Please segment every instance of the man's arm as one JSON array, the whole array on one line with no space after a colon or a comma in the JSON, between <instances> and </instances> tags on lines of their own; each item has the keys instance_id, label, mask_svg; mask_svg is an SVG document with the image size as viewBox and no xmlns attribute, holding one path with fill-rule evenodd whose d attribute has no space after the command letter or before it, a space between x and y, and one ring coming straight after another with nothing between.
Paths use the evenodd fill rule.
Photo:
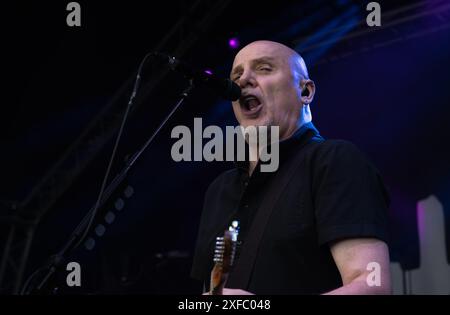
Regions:
<instances>
[{"instance_id":1,"label":"man's arm","mask_svg":"<svg viewBox=\"0 0 450 315\"><path fill-rule=\"evenodd\" d=\"M388 247L383 241L372 238L357 238L338 241L330 245L331 252L342 278L343 286L327 293L332 295L375 294L391 294L389 255Z\"/></svg>"}]
</instances>

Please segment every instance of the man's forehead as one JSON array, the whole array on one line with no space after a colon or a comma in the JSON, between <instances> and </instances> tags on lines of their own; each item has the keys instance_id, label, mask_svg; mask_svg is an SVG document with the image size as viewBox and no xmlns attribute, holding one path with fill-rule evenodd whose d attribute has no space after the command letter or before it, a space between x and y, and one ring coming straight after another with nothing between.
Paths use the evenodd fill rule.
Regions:
<instances>
[{"instance_id":1,"label":"man's forehead","mask_svg":"<svg viewBox=\"0 0 450 315\"><path fill-rule=\"evenodd\" d=\"M235 57L233 64L233 68L240 65L245 62L262 59L281 60L288 60L292 55L292 54L289 48L283 45L277 43L269 42L257 42L248 45L241 50Z\"/></svg>"}]
</instances>

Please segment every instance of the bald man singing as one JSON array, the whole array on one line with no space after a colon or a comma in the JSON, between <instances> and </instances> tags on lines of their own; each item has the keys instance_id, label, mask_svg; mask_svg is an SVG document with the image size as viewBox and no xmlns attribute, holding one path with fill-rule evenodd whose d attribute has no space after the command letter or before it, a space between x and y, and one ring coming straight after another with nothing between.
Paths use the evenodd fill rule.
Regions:
<instances>
[{"instance_id":1,"label":"bald man singing","mask_svg":"<svg viewBox=\"0 0 450 315\"><path fill-rule=\"evenodd\" d=\"M297 52L282 44L269 41L256 41L242 48L235 57L230 78L243 89L240 99L232 103L234 114L241 127L277 126L279 130L279 166L276 172L260 172L261 160L237 162L235 168L225 172L213 181L206 192L191 274L208 288L213 264L215 241L232 222L237 220L240 224L240 243L235 264L245 255L246 240L250 240L260 224L254 222L262 210L269 213L255 248L255 256L244 277L249 280L241 284L226 283L222 293L226 295L265 294L389 294L391 290L390 283L387 225L387 214L389 198L379 173L369 160L349 141L324 139L312 123L311 105L316 91L315 84L309 77L305 62ZM335 110L340 111L346 108L336 104ZM233 278L233 268L229 277Z\"/></svg>"}]
</instances>

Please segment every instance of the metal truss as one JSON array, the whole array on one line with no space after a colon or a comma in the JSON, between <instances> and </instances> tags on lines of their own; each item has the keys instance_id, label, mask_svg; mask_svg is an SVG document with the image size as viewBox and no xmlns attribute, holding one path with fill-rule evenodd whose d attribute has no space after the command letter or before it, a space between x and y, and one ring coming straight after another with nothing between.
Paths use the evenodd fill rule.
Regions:
<instances>
[{"instance_id":1,"label":"metal truss","mask_svg":"<svg viewBox=\"0 0 450 315\"><path fill-rule=\"evenodd\" d=\"M133 74L121 87L94 119L90 123L35 187L31 191L25 199L12 205L5 212L10 213L1 219L3 242L3 249L0 264L0 293L7 294L18 294L23 281L28 258L35 230L43 215L48 212L57 201L70 187L75 180L92 161L119 128L126 102L124 99L131 93L131 88L135 75ZM159 43L154 47L154 51L170 51L174 55L179 57L186 53L208 29L227 6L231 0L214 1L197 0L165 35ZM138 107L168 72L155 74L150 78L148 83L142 85L141 94L134 106Z\"/></svg>"}]
</instances>

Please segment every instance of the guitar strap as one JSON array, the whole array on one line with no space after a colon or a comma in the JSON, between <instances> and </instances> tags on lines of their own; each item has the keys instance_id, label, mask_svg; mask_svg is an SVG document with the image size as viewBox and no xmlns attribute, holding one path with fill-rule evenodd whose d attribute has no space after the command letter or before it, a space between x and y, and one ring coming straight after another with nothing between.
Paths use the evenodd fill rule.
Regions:
<instances>
[{"instance_id":1,"label":"guitar strap","mask_svg":"<svg viewBox=\"0 0 450 315\"><path fill-rule=\"evenodd\" d=\"M286 167L281 167L276 174L270 184L269 193L265 195L250 227L247 237L242 246L239 257L236 262L233 269L228 278L226 288L239 288L244 290L248 289L249 283L258 252L259 246L267 224L277 202L285 188L296 173L296 169L299 167L303 160L305 151L304 148L307 144L320 143L325 139L319 135L315 129L308 129L305 134L296 153L291 157L296 160ZM311 145L305 149L309 149L315 146Z\"/></svg>"}]
</instances>

